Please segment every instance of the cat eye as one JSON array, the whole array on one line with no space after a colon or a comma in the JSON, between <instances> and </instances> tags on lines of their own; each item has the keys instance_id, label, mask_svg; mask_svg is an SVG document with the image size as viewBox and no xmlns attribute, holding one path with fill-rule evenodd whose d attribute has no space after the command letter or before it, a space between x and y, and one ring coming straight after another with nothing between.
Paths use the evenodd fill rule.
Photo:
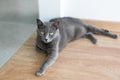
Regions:
<instances>
[{"instance_id":1,"label":"cat eye","mask_svg":"<svg viewBox=\"0 0 120 80\"><path fill-rule=\"evenodd\" d=\"M39 32L43 35L44 35L44 32Z\"/></svg>"},{"instance_id":2,"label":"cat eye","mask_svg":"<svg viewBox=\"0 0 120 80\"><path fill-rule=\"evenodd\" d=\"M53 35L53 32L50 32L52 33L48 33L51 35Z\"/></svg>"}]
</instances>

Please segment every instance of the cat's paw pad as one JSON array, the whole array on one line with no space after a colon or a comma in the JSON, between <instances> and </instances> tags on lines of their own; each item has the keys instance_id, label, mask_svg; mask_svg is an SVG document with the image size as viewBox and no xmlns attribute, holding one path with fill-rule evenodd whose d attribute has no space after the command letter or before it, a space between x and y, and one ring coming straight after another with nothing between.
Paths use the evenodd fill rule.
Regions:
<instances>
[{"instance_id":1,"label":"cat's paw pad","mask_svg":"<svg viewBox=\"0 0 120 80\"><path fill-rule=\"evenodd\" d=\"M37 76L41 76L45 73L42 71L38 71L34 74Z\"/></svg>"},{"instance_id":2,"label":"cat's paw pad","mask_svg":"<svg viewBox=\"0 0 120 80\"><path fill-rule=\"evenodd\" d=\"M115 34L116 35L114 35L111 37L115 39L119 37Z\"/></svg>"}]
</instances>

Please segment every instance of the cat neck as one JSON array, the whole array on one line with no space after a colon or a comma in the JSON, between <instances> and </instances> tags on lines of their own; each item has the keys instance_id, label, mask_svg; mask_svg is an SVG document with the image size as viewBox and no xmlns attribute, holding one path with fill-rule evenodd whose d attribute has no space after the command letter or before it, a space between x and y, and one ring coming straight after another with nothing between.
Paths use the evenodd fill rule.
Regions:
<instances>
[{"instance_id":1,"label":"cat neck","mask_svg":"<svg viewBox=\"0 0 120 80\"><path fill-rule=\"evenodd\" d=\"M61 36L60 35L59 29L58 28L54 37L53 42L54 40L57 41L55 40L60 41Z\"/></svg>"}]
</instances>

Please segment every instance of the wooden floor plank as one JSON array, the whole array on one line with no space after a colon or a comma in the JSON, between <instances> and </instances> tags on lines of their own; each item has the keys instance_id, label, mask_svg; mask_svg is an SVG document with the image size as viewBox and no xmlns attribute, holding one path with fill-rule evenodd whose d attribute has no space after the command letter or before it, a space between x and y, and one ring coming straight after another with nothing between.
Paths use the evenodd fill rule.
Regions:
<instances>
[{"instance_id":1,"label":"wooden floor plank","mask_svg":"<svg viewBox=\"0 0 120 80\"><path fill-rule=\"evenodd\" d=\"M31 36L23 45L13 56L0 70L0 80L120 80L120 38L116 39L112 39L107 37L101 36L96 36L98 40L98 44L94 45L87 39L80 39L71 43L69 43L66 47L60 54L59 58L53 66L48 69L46 73L42 76L40 77L36 77L34 74L35 72L43 62L44 61L46 57L44 54L40 53L37 52L35 48L35 43L36 33L33 33ZM118 37L120 34L120 23L118 22L110 22L100 21L84 20L86 21L93 24L109 30L113 32L118 34Z\"/></svg>"}]
</instances>

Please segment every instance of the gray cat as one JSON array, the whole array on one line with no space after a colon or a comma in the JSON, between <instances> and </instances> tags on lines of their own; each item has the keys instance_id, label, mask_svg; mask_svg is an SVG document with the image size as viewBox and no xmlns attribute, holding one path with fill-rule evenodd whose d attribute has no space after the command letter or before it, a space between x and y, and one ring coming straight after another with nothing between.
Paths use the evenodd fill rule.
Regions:
<instances>
[{"instance_id":1,"label":"gray cat","mask_svg":"<svg viewBox=\"0 0 120 80\"><path fill-rule=\"evenodd\" d=\"M68 43L72 41L76 40L80 38L87 38L91 41L92 41L93 44L96 44L97 43L97 39L95 38L94 34L100 35L104 35L115 39L117 38L117 35L115 34L110 33L108 30L102 29L95 26L87 23L78 19L70 17L64 17L62 18L58 18L52 19L48 22L44 22L44 24L41 20L37 19L37 27L38 27L37 31L36 48L42 51L48 55L46 60L45 61L36 73L37 76L41 76L46 70L49 67L54 63L55 63L55 62L59 55L59 53L66 45Z\"/></svg>"}]
</instances>

